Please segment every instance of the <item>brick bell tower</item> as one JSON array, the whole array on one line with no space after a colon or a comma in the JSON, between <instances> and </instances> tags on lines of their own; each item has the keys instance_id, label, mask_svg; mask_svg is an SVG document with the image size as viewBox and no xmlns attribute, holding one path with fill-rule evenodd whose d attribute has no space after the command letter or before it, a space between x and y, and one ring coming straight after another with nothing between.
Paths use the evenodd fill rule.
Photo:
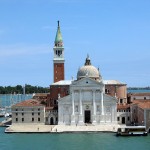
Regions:
<instances>
[{"instance_id":1,"label":"brick bell tower","mask_svg":"<svg viewBox=\"0 0 150 150\"><path fill-rule=\"evenodd\" d=\"M54 49L53 47L54 53L54 57L53 61L54 67L54 82L57 82L61 80L64 80L64 61L65 63L64 56L64 50L62 37L59 24L59 20L58 23L57 31L54 44Z\"/></svg>"}]
</instances>

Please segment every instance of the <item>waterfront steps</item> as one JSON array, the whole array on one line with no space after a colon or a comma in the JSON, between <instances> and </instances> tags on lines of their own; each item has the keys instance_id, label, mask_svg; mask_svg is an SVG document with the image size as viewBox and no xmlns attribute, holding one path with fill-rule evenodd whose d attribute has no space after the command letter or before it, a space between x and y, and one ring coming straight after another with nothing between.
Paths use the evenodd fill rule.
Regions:
<instances>
[{"instance_id":1,"label":"waterfront steps","mask_svg":"<svg viewBox=\"0 0 150 150\"><path fill-rule=\"evenodd\" d=\"M37 125L39 124L33 125L29 125L29 124L27 125L11 125L10 127L6 128L5 133L59 133L76 132L116 132L117 130L117 129L121 126L117 124L113 124L105 125L107 124L99 125L92 125L94 126L88 125L79 126L73 125Z\"/></svg>"}]
</instances>

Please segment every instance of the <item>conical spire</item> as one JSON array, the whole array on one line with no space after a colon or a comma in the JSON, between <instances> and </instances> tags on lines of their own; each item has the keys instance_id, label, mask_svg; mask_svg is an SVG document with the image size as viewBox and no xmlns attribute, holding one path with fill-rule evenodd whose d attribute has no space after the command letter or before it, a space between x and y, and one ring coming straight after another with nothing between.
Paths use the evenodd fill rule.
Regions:
<instances>
[{"instance_id":1,"label":"conical spire","mask_svg":"<svg viewBox=\"0 0 150 150\"><path fill-rule=\"evenodd\" d=\"M62 47L63 46L63 42L61 33L59 24L59 20L58 22L57 33L56 32L55 42L55 46L58 47Z\"/></svg>"}]
</instances>

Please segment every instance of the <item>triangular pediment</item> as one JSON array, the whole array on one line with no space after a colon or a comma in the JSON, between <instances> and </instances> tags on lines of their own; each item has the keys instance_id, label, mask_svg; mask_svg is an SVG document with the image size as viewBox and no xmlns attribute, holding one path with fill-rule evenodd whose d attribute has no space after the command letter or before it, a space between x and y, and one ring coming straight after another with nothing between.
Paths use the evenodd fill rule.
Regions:
<instances>
[{"instance_id":1,"label":"triangular pediment","mask_svg":"<svg viewBox=\"0 0 150 150\"><path fill-rule=\"evenodd\" d=\"M72 86L93 86L91 85L95 86L97 85L98 86L103 85L103 83L101 82L99 82L88 77L84 78L81 78L83 79L77 80L72 82Z\"/></svg>"}]
</instances>

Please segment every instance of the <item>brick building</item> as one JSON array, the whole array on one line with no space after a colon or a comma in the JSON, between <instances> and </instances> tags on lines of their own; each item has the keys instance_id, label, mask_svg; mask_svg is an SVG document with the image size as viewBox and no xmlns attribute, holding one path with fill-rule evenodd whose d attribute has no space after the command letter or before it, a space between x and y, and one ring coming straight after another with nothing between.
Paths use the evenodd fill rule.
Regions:
<instances>
[{"instance_id":1,"label":"brick building","mask_svg":"<svg viewBox=\"0 0 150 150\"><path fill-rule=\"evenodd\" d=\"M136 100L150 100L150 93L128 93L127 95L127 99L128 103L131 103Z\"/></svg>"},{"instance_id":2,"label":"brick building","mask_svg":"<svg viewBox=\"0 0 150 150\"><path fill-rule=\"evenodd\" d=\"M113 80L104 80L105 88L105 93L111 96L115 96L118 100L118 104L126 104L127 102L127 89L126 84L119 82L121 81Z\"/></svg>"},{"instance_id":3,"label":"brick building","mask_svg":"<svg viewBox=\"0 0 150 150\"><path fill-rule=\"evenodd\" d=\"M131 113L131 123L134 125L145 125L148 130L150 127L150 100L136 100L131 103L133 104L130 104L130 109L131 111L130 115Z\"/></svg>"}]
</instances>

